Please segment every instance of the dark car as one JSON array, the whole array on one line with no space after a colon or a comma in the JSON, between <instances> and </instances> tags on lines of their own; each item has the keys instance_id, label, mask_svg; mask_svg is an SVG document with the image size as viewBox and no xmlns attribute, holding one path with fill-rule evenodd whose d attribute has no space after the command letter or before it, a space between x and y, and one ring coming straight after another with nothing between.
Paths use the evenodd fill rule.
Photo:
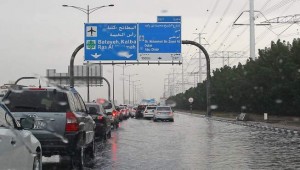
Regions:
<instances>
[{"instance_id":1,"label":"dark car","mask_svg":"<svg viewBox=\"0 0 300 170\"><path fill-rule=\"evenodd\" d=\"M137 106L135 117L138 118L143 118L143 113L146 108L147 105L138 105L138 108Z\"/></svg>"},{"instance_id":2,"label":"dark car","mask_svg":"<svg viewBox=\"0 0 300 170\"><path fill-rule=\"evenodd\" d=\"M103 105L104 109L105 109L106 113L109 117L111 120L113 126L116 130L119 126L120 118L120 113L117 109L115 105L111 102L105 99L100 98L96 100L96 103L98 103L102 105Z\"/></svg>"},{"instance_id":3,"label":"dark car","mask_svg":"<svg viewBox=\"0 0 300 170\"><path fill-rule=\"evenodd\" d=\"M120 114L124 115L123 116L123 120L126 119L128 119L130 115L129 114L129 110L127 106L128 105L121 105L119 106L120 110Z\"/></svg>"},{"instance_id":4,"label":"dark car","mask_svg":"<svg viewBox=\"0 0 300 170\"><path fill-rule=\"evenodd\" d=\"M91 116L89 115L85 105L79 93L73 88L45 87L39 87L37 88L16 86L9 90L4 97L3 101L13 114L15 118L19 121L28 117L35 117L35 124L34 128L30 130L33 134L41 143L43 156L49 157L53 155L67 156L72 158L70 162L72 166L74 165L79 167L80 169L83 168L86 161L87 155L94 158L95 150L95 142L94 137L95 123Z\"/></svg>"},{"instance_id":5,"label":"dark car","mask_svg":"<svg viewBox=\"0 0 300 170\"><path fill-rule=\"evenodd\" d=\"M86 103L86 106L89 111L90 114L94 120L96 124L96 128L95 133L96 137L99 138L106 140L106 139L111 137L111 121L109 117L107 115L105 110L102 105L95 103Z\"/></svg>"}]
</instances>

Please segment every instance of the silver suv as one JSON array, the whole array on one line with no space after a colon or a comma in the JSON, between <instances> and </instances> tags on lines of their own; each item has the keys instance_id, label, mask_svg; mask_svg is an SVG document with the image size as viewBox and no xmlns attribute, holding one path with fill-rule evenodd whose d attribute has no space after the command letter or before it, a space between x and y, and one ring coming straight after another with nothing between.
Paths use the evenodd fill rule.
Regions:
<instances>
[{"instance_id":1,"label":"silver suv","mask_svg":"<svg viewBox=\"0 0 300 170\"><path fill-rule=\"evenodd\" d=\"M7 108L1 102L0 105L0 161L1 169L13 169L17 170L28 169L42 169L42 152L40 142L34 137L30 131L24 130L11 114ZM30 122L26 125L34 124ZM22 121L25 123L27 121ZM23 119L26 120L28 119Z\"/></svg>"},{"instance_id":2,"label":"silver suv","mask_svg":"<svg viewBox=\"0 0 300 170\"><path fill-rule=\"evenodd\" d=\"M35 118L34 128L30 130L41 143L43 152L43 156L49 157L53 155L68 156L72 157L70 162L72 166L75 165L81 168L84 166L87 153L90 157L94 157L95 151L95 140L94 136L95 128L95 123L89 114L81 97L77 91L73 88L43 87L35 88L29 87L22 87L18 86L13 88L7 92L3 99L4 102L19 122L20 121L28 116Z\"/></svg>"}]
</instances>

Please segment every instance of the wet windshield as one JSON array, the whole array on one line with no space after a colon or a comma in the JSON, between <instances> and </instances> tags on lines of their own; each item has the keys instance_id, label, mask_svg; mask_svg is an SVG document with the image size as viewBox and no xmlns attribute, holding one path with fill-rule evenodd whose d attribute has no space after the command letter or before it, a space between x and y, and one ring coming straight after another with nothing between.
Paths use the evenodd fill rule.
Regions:
<instances>
[{"instance_id":1,"label":"wet windshield","mask_svg":"<svg viewBox=\"0 0 300 170\"><path fill-rule=\"evenodd\" d=\"M42 170L85 170L195 170L220 170L300 169L300 0L104 0L0 0L0 98L4 107L0 109L0 170ZM16 128L7 127L13 122Z\"/></svg>"},{"instance_id":2,"label":"wet windshield","mask_svg":"<svg viewBox=\"0 0 300 170\"><path fill-rule=\"evenodd\" d=\"M12 91L4 100L8 108L13 112L37 112L35 111L44 112L67 112L69 107L69 105L67 97L65 93L54 91L39 91L37 90L29 91L26 90L22 92L16 92Z\"/></svg>"}]
</instances>

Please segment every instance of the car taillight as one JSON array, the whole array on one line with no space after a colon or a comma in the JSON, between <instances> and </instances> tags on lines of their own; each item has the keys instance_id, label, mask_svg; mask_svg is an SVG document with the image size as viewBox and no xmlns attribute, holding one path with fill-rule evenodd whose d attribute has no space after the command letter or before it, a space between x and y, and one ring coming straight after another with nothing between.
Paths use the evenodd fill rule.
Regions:
<instances>
[{"instance_id":1,"label":"car taillight","mask_svg":"<svg viewBox=\"0 0 300 170\"><path fill-rule=\"evenodd\" d=\"M98 116L97 118L98 120L102 120L103 118L103 116Z\"/></svg>"},{"instance_id":2,"label":"car taillight","mask_svg":"<svg viewBox=\"0 0 300 170\"><path fill-rule=\"evenodd\" d=\"M113 117L116 117L117 115L117 111L115 109L112 113Z\"/></svg>"},{"instance_id":3,"label":"car taillight","mask_svg":"<svg viewBox=\"0 0 300 170\"><path fill-rule=\"evenodd\" d=\"M67 132L71 132L78 131L79 129L79 127L77 119L73 112L67 112L66 115L66 122L65 131Z\"/></svg>"}]
</instances>

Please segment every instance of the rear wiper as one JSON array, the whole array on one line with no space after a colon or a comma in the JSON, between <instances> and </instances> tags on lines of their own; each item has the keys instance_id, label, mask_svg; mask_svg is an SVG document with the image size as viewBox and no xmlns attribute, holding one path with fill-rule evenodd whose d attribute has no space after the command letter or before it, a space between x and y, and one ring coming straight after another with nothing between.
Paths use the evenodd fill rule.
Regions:
<instances>
[{"instance_id":1,"label":"rear wiper","mask_svg":"<svg viewBox=\"0 0 300 170\"><path fill-rule=\"evenodd\" d=\"M26 109L30 109L37 110L38 108L39 107L27 106L14 106L14 108L20 109L21 108Z\"/></svg>"}]
</instances>

